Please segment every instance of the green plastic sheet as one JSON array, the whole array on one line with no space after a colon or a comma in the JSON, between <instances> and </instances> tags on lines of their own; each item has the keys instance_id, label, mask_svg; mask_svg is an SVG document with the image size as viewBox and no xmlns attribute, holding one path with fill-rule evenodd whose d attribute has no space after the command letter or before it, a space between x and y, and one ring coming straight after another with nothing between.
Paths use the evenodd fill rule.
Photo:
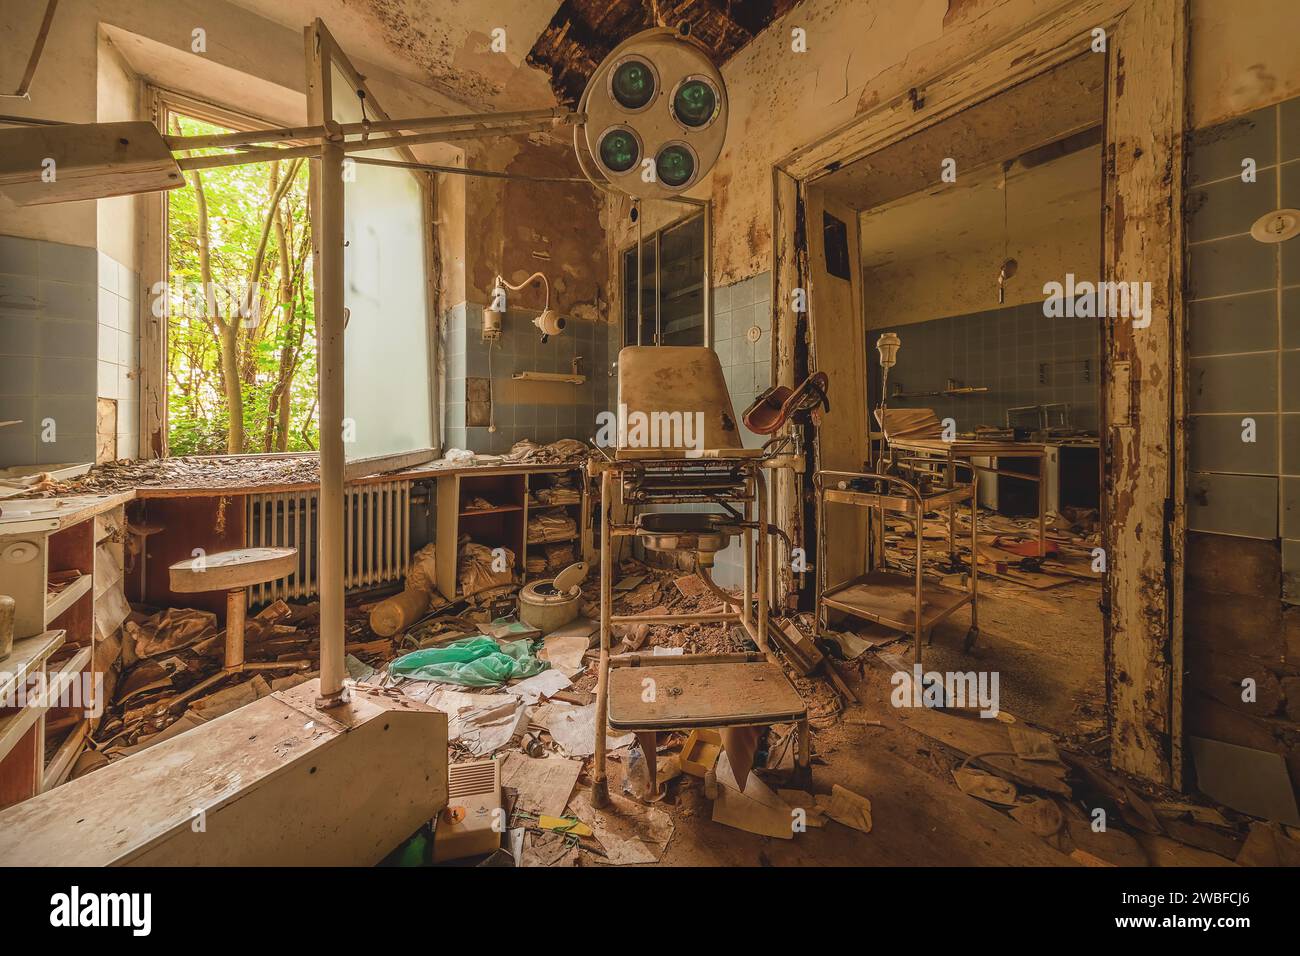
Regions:
<instances>
[{"instance_id":1,"label":"green plastic sheet","mask_svg":"<svg viewBox=\"0 0 1300 956\"><path fill-rule=\"evenodd\" d=\"M531 677L549 667L549 663L538 659L532 652L532 641L522 640L501 644L488 636L476 636L455 641L440 647L417 650L394 660L390 666L390 673L400 677L449 683L475 687L497 686L511 679Z\"/></svg>"}]
</instances>

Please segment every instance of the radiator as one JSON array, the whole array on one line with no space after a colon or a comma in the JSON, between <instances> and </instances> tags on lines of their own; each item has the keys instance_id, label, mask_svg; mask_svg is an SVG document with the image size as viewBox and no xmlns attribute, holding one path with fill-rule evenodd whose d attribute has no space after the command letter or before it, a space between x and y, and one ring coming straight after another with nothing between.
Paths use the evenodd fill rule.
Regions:
<instances>
[{"instance_id":1,"label":"radiator","mask_svg":"<svg viewBox=\"0 0 1300 956\"><path fill-rule=\"evenodd\" d=\"M347 590L364 589L403 579L408 566L410 547L410 481L393 481L346 487L344 503L344 583ZM317 549L319 512L318 491L252 494L246 498L246 536L249 547L293 547L298 549L298 570L290 576L248 588L250 605L258 605L280 598L303 598L319 595L319 577Z\"/></svg>"}]
</instances>

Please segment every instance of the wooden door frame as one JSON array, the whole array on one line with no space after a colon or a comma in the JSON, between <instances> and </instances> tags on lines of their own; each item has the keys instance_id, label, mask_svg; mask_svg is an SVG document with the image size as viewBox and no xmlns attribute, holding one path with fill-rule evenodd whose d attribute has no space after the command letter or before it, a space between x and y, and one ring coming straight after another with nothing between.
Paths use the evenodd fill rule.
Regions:
<instances>
[{"instance_id":1,"label":"wooden door frame","mask_svg":"<svg viewBox=\"0 0 1300 956\"><path fill-rule=\"evenodd\" d=\"M1107 570L1104 581L1107 711L1113 767L1172 787L1183 785L1182 706L1182 604L1185 527L1185 356L1183 196L1188 17L1185 0L1085 0L1048 13L1023 26L996 49L981 48L925 82L883 99L877 107L785 158L774 167L772 300L778 307L774 347L778 383L794 383L806 318L788 308L794 289L807 289L810 310L815 309L803 215L807 188L821 176L916 133L1092 49L1098 28L1104 31L1107 64L1101 279L1152 282L1151 324L1136 330L1127 319L1105 322L1102 400L1102 449L1108 478L1102 495L1103 539ZM777 481L777 521L796 532L805 525L799 477L783 471ZM953 35L947 52L957 59L956 47L970 37ZM784 570L782 588L793 587L793 577Z\"/></svg>"}]
</instances>

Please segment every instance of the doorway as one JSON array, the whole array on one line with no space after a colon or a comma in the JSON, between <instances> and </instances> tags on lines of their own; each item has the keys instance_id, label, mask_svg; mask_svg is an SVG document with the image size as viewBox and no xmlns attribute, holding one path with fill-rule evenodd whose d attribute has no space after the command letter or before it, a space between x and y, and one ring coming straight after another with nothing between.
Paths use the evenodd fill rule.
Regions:
<instances>
[{"instance_id":1,"label":"doorway","mask_svg":"<svg viewBox=\"0 0 1300 956\"><path fill-rule=\"evenodd\" d=\"M1001 708L1035 725L1092 743L1107 736L1101 551L1103 464L1101 441L1104 322L1081 293L1102 276L1104 56L1078 56L817 180L808 189L814 308L830 300L862 316L857 340L870 427L869 462L901 458L882 422L882 408L908 422L930 422L937 438L990 451L956 458L956 479L978 484L978 508L957 511L955 549L949 543L947 513L929 513L922 532L923 571L933 587L963 588L974 559L980 574L979 640L968 648L969 612L958 612L934 626L923 655L927 671L1000 673ZM917 542L910 520L886 518L868 566L914 572ZM864 569L836 567L868 549L856 545L862 533L828 514L826 561L836 580ZM900 344L886 380L876 345L881 336L896 336ZM852 365L832 356L844 378ZM978 555L971 555L972 512Z\"/></svg>"}]
</instances>

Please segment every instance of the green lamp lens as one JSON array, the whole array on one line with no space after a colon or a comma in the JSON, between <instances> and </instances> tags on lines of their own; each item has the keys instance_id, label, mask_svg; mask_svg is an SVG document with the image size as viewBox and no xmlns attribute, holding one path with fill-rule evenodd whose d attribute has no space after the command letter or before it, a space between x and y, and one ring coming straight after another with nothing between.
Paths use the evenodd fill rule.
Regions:
<instances>
[{"instance_id":1,"label":"green lamp lens","mask_svg":"<svg viewBox=\"0 0 1300 956\"><path fill-rule=\"evenodd\" d=\"M639 149L636 139L630 132L620 129L613 129L604 134L599 143L600 158L605 167L615 172L621 173L630 170L636 163L639 157Z\"/></svg>"},{"instance_id":2,"label":"green lamp lens","mask_svg":"<svg viewBox=\"0 0 1300 956\"><path fill-rule=\"evenodd\" d=\"M655 79L649 65L644 62L636 60L629 60L619 65L614 72L612 82L612 92L617 102L626 109L633 110L641 109L649 103L655 92Z\"/></svg>"},{"instance_id":3,"label":"green lamp lens","mask_svg":"<svg viewBox=\"0 0 1300 956\"><path fill-rule=\"evenodd\" d=\"M689 182L695 172L695 160L690 151L683 145L669 145L660 151L656 159L657 174L660 181L666 185L673 188L682 186Z\"/></svg>"},{"instance_id":4,"label":"green lamp lens","mask_svg":"<svg viewBox=\"0 0 1300 956\"><path fill-rule=\"evenodd\" d=\"M716 94L710 85L700 80L689 80L679 87L674 98L673 105L674 115L685 125L692 128L698 128L706 125L713 116L717 107Z\"/></svg>"}]
</instances>

